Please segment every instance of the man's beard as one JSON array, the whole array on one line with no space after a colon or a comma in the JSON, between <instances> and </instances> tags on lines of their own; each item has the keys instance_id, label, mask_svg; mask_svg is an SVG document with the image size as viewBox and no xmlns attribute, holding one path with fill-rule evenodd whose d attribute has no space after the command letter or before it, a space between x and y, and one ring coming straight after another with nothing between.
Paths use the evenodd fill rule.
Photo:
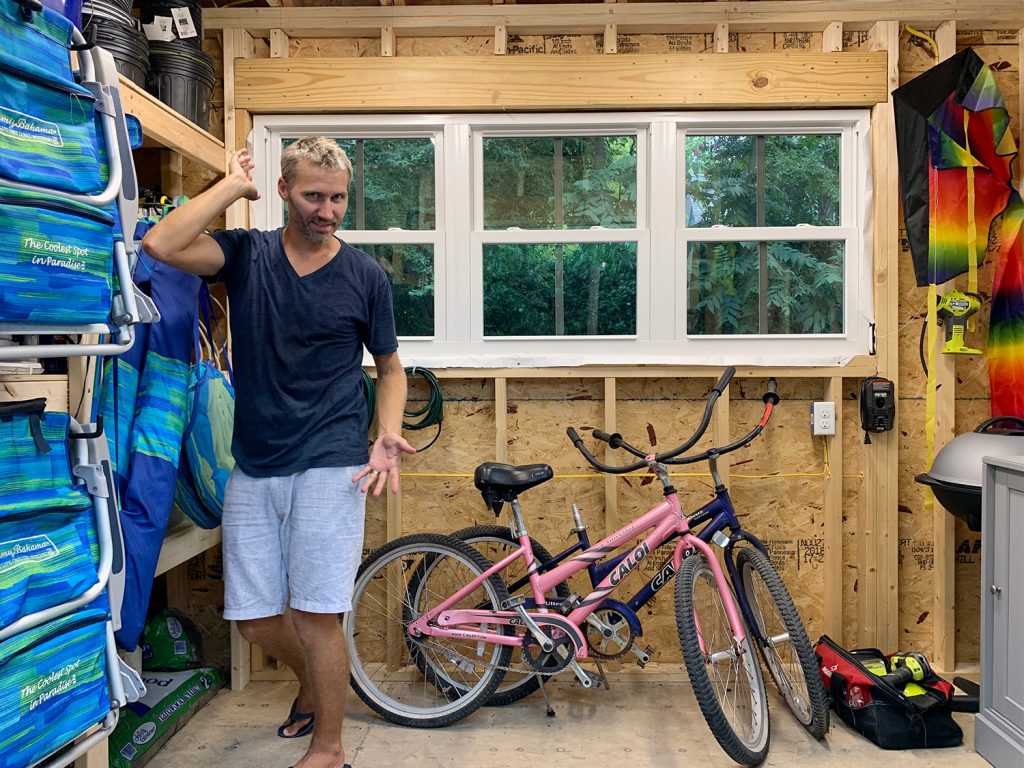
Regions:
<instances>
[{"instance_id":1,"label":"man's beard","mask_svg":"<svg viewBox=\"0 0 1024 768\"><path fill-rule=\"evenodd\" d=\"M300 233L304 238L316 244L321 245L326 243L334 237L334 232L336 231L338 223L336 221L330 231L326 232L322 232L315 229L312 223L314 219L307 220L305 219L298 219Z\"/></svg>"}]
</instances>

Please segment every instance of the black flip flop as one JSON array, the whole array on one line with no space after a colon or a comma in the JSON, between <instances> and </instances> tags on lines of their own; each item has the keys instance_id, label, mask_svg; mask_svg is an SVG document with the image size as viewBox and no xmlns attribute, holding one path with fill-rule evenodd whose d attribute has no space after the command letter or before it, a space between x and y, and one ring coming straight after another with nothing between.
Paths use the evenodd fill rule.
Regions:
<instances>
[{"instance_id":1,"label":"black flip flop","mask_svg":"<svg viewBox=\"0 0 1024 768\"><path fill-rule=\"evenodd\" d=\"M297 712L298 701L297 697L293 702L288 717L288 721L277 729L277 736L288 739L304 737L313 731L315 723L315 714L312 712ZM285 729L302 720L309 721L302 725L294 734L286 734Z\"/></svg>"}]
</instances>

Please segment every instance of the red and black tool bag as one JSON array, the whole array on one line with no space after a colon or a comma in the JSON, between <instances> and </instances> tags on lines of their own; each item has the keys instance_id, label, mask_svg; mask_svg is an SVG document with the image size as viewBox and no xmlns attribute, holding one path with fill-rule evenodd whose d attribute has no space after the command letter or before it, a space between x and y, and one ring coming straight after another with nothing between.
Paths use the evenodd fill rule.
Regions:
<instances>
[{"instance_id":1,"label":"red and black tool bag","mask_svg":"<svg viewBox=\"0 0 1024 768\"><path fill-rule=\"evenodd\" d=\"M819 667L824 685L830 693L833 707L843 721L884 749L936 748L958 746L963 742L963 732L952 716L953 685L934 674L914 683L923 691L911 697L867 669L861 661L871 659L887 661L887 656L876 649L845 650L824 634L814 646L820 661Z\"/></svg>"}]
</instances>

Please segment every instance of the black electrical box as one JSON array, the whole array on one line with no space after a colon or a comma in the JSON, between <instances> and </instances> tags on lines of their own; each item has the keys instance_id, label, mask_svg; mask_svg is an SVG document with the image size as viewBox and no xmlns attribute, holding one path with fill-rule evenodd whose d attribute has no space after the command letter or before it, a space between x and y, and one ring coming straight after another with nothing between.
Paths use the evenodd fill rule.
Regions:
<instances>
[{"instance_id":1,"label":"black electrical box","mask_svg":"<svg viewBox=\"0 0 1024 768\"><path fill-rule=\"evenodd\" d=\"M861 383L860 400L860 415L862 428L868 432L884 432L892 429L894 425L895 409L895 395L893 382L882 377L873 376L865 378Z\"/></svg>"}]
</instances>

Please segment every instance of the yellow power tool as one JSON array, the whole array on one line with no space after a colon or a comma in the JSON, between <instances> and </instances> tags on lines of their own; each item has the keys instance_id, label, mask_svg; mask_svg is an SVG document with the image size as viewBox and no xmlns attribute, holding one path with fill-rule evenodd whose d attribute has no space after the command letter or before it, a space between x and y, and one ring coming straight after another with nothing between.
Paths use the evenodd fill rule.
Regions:
<instances>
[{"instance_id":1,"label":"yellow power tool","mask_svg":"<svg viewBox=\"0 0 1024 768\"><path fill-rule=\"evenodd\" d=\"M976 295L954 290L942 295L937 304L937 317L939 322L946 330L946 339L943 349L943 353L952 354L977 355L983 352L979 349L972 348L965 345L965 337L968 319L980 309L980 300Z\"/></svg>"}]
</instances>

